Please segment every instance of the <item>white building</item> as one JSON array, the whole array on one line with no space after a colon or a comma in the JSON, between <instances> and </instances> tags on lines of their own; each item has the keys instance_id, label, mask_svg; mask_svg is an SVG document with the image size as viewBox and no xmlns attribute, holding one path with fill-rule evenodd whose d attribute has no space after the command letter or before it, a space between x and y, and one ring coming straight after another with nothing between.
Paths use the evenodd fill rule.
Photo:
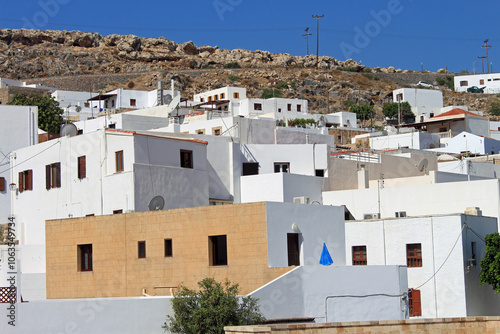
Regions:
<instances>
[{"instance_id":1,"label":"white building","mask_svg":"<svg viewBox=\"0 0 500 334\"><path fill-rule=\"evenodd\" d=\"M84 120L98 115L98 111L90 108L90 104L87 100L94 97L98 95L98 93L89 92L67 91L61 90L57 90L51 94L54 99L58 102L60 107L64 110L63 116L67 118L72 118L79 117L80 120Z\"/></svg>"},{"instance_id":2,"label":"white building","mask_svg":"<svg viewBox=\"0 0 500 334\"><path fill-rule=\"evenodd\" d=\"M48 90L52 92L56 91L56 88L46 86L39 84L29 84L26 82L21 81L17 80L8 79L4 78L0 78L0 88L6 87L9 86L23 87L32 88L44 89Z\"/></svg>"},{"instance_id":3,"label":"white building","mask_svg":"<svg viewBox=\"0 0 500 334\"><path fill-rule=\"evenodd\" d=\"M94 114L97 114L99 111L107 109L138 109L154 107L158 105L158 90L145 91L139 90L116 89L116 90L111 91L104 94L100 94L88 99L91 108L95 110ZM172 90L163 90L163 94L164 98L168 97L173 98L180 95L180 91L174 91L174 92L172 97Z\"/></svg>"},{"instance_id":4,"label":"white building","mask_svg":"<svg viewBox=\"0 0 500 334\"><path fill-rule=\"evenodd\" d=\"M410 291L410 316L429 318L443 318L497 315L500 311L500 297L495 295L491 286L480 286L478 277L480 272L479 263L484 256L485 249L484 236L497 231L497 222L495 218L457 214L452 215L430 216L363 221L346 221L346 247L347 263L355 266L368 265L408 265L408 287Z\"/></svg>"},{"instance_id":5,"label":"white building","mask_svg":"<svg viewBox=\"0 0 500 334\"><path fill-rule=\"evenodd\" d=\"M382 150L406 147L406 148L422 150L440 147L440 139L439 135L418 131L400 131L403 133L379 133L379 136L374 135L372 136L368 136L371 149L378 150ZM362 138L363 134L354 138L354 142L358 138Z\"/></svg>"},{"instance_id":6,"label":"white building","mask_svg":"<svg viewBox=\"0 0 500 334\"><path fill-rule=\"evenodd\" d=\"M500 141L490 138L473 134L466 132L462 132L457 135L447 140L442 147L434 149L432 150L437 152L452 153L461 153L477 155L492 155L500 153Z\"/></svg>"},{"instance_id":7,"label":"white building","mask_svg":"<svg viewBox=\"0 0 500 334\"><path fill-rule=\"evenodd\" d=\"M429 118L439 114L441 109L443 106L443 95L441 91L437 90L410 88L402 88L393 91L393 102L408 102L412 108L412 112L415 114L417 122L423 122Z\"/></svg>"},{"instance_id":8,"label":"white building","mask_svg":"<svg viewBox=\"0 0 500 334\"><path fill-rule=\"evenodd\" d=\"M454 83L455 91L460 92L466 92L469 87L475 86L480 88L484 88L484 93L491 94L496 94L500 93L500 73L484 73L480 74L457 76L454 77Z\"/></svg>"},{"instance_id":9,"label":"white building","mask_svg":"<svg viewBox=\"0 0 500 334\"><path fill-rule=\"evenodd\" d=\"M44 277L45 269L44 247L45 241L45 220L61 218L111 214L135 211L146 211L157 208L177 208L208 205L208 176L206 158L206 142L198 140L174 138L159 134L154 135L129 131L102 130L79 136L60 138L22 149L16 151L11 170L16 188L15 193L9 192L14 198L13 211L19 231L20 255L22 266L23 299L28 300L45 299Z\"/></svg>"}]
</instances>

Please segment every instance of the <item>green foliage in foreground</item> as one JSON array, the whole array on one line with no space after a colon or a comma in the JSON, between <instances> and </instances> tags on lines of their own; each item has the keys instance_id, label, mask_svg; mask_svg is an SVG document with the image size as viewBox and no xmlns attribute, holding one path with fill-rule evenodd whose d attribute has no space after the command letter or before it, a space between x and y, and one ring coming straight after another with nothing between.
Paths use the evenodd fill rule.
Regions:
<instances>
[{"instance_id":1,"label":"green foliage in foreground","mask_svg":"<svg viewBox=\"0 0 500 334\"><path fill-rule=\"evenodd\" d=\"M199 291L191 290L182 285L180 293L176 295L172 301L174 316L167 316L167 321L162 327L172 333L194 334L203 333L224 333L224 326L235 326L259 324L265 320L261 313L257 304L257 299L250 297L245 297L240 300L237 296L239 289L238 284L232 284L228 281L221 283L216 281L212 278L206 278L198 283Z\"/></svg>"}]
</instances>

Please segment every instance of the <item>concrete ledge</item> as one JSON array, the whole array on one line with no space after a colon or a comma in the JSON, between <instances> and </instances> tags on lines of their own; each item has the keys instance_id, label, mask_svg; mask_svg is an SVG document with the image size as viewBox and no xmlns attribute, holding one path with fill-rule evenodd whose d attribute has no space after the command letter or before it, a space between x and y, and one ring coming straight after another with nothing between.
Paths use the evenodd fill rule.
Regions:
<instances>
[{"instance_id":1,"label":"concrete ledge","mask_svg":"<svg viewBox=\"0 0 500 334\"><path fill-rule=\"evenodd\" d=\"M356 332L369 333L392 333L396 330L403 332L410 331L414 333L445 332L449 334L456 333L463 334L465 329L467 333L500 333L500 316L494 316L490 317L445 318L429 319L388 320L378 321L346 322L324 323L284 324L278 324L263 326L258 326L226 327L224 332L233 334L256 333L286 333L295 334L307 332L316 334L325 333L343 333L350 328L356 328Z\"/></svg>"}]
</instances>

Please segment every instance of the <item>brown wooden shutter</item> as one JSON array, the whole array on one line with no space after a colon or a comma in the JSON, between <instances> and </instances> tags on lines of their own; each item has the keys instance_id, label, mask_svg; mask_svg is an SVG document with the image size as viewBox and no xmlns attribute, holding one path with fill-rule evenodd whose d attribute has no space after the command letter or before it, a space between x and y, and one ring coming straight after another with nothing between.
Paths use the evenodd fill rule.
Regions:
<instances>
[{"instance_id":1,"label":"brown wooden shutter","mask_svg":"<svg viewBox=\"0 0 500 334\"><path fill-rule=\"evenodd\" d=\"M6 190L5 182L5 178L4 177L0 177L0 191L2 192Z\"/></svg>"},{"instance_id":2,"label":"brown wooden shutter","mask_svg":"<svg viewBox=\"0 0 500 334\"><path fill-rule=\"evenodd\" d=\"M47 190L51 189L51 167L50 165L46 165L46 188Z\"/></svg>"},{"instance_id":3,"label":"brown wooden shutter","mask_svg":"<svg viewBox=\"0 0 500 334\"><path fill-rule=\"evenodd\" d=\"M81 178L86 178L86 156L82 156L78 158L78 178L83 179Z\"/></svg>"},{"instance_id":4,"label":"brown wooden shutter","mask_svg":"<svg viewBox=\"0 0 500 334\"><path fill-rule=\"evenodd\" d=\"M23 176L23 172L19 172L19 188L18 186L19 192L23 192L24 191Z\"/></svg>"},{"instance_id":5,"label":"brown wooden shutter","mask_svg":"<svg viewBox=\"0 0 500 334\"><path fill-rule=\"evenodd\" d=\"M54 165L54 166L56 170L56 187L59 188L61 187L61 163L59 162L55 164Z\"/></svg>"},{"instance_id":6,"label":"brown wooden shutter","mask_svg":"<svg viewBox=\"0 0 500 334\"><path fill-rule=\"evenodd\" d=\"M32 170L29 170L27 171L26 190L33 190L33 184L32 186L33 181L32 178L33 180Z\"/></svg>"},{"instance_id":7,"label":"brown wooden shutter","mask_svg":"<svg viewBox=\"0 0 500 334\"><path fill-rule=\"evenodd\" d=\"M412 317L417 316L421 316L422 312L421 311L421 297L420 290L410 289L409 290L409 316Z\"/></svg>"}]
</instances>

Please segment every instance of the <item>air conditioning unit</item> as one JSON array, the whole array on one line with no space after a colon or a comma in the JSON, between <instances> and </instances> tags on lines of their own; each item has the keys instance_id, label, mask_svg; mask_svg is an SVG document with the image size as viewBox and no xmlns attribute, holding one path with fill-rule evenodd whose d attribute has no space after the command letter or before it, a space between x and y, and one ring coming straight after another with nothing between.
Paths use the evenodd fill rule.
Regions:
<instances>
[{"instance_id":1,"label":"air conditioning unit","mask_svg":"<svg viewBox=\"0 0 500 334\"><path fill-rule=\"evenodd\" d=\"M400 218L405 217L408 215L406 215L406 211L398 211L400 212L395 212L395 217L397 218L402 217Z\"/></svg>"},{"instance_id":2,"label":"air conditioning unit","mask_svg":"<svg viewBox=\"0 0 500 334\"><path fill-rule=\"evenodd\" d=\"M363 218L364 220L375 219L380 219L380 214L378 213L374 213L376 214L364 214L363 217L365 218Z\"/></svg>"},{"instance_id":3,"label":"air conditioning unit","mask_svg":"<svg viewBox=\"0 0 500 334\"><path fill-rule=\"evenodd\" d=\"M293 203L298 204L309 204L309 197L303 196L299 197L294 197L293 199Z\"/></svg>"}]
</instances>

